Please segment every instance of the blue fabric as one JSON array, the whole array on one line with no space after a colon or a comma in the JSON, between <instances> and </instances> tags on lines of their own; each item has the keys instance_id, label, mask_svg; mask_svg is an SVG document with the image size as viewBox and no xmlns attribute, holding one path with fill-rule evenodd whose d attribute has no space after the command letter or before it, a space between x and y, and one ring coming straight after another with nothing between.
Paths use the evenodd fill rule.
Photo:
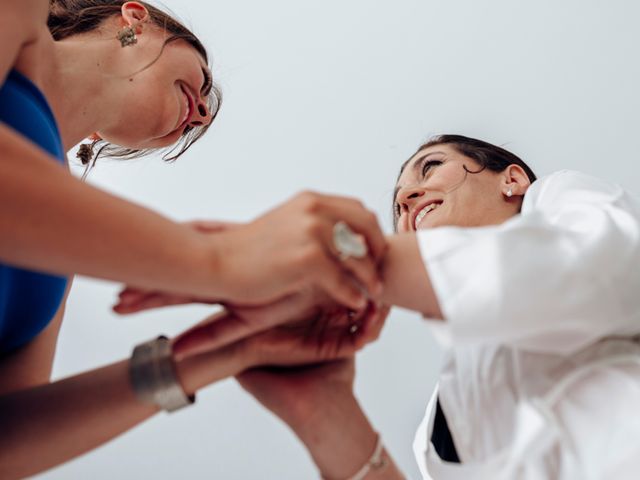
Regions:
<instances>
[{"instance_id":1,"label":"blue fabric","mask_svg":"<svg viewBox=\"0 0 640 480\"><path fill-rule=\"evenodd\" d=\"M13 350L27 343L39 334L52 320L63 298L67 283L66 278L13 267L0 262L0 354ZM25 76L14 70L10 72L5 82L0 88L0 121L13 129L47 152L58 161L64 164L65 154L55 119L46 99L37 87ZM1 232L2 235L10 235L10 232Z\"/></svg>"}]
</instances>

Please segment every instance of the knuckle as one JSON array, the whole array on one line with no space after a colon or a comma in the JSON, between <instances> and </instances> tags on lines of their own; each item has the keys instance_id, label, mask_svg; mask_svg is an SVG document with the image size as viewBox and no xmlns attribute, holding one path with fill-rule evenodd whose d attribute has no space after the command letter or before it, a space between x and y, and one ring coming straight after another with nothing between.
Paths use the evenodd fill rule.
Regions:
<instances>
[{"instance_id":1,"label":"knuckle","mask_svg":"<svg viewBox=\"0 0 640 480\"><path fill-rule=\"evenodd\" d=\"M298 192L295 197L296 200L303 201L313 194L314 193L308 190L303 190L299 192Z\"/></svg>"},{"instance_id":2,"label":"knuckle","mask_svg":"<svg viewBox=\"0 0 640 480\"><path fill-rule=\"evenodd\" d=\"M357 199L352 199L353 204L358 208L364 210L366 210L366 208L364 204L361 200Z\"/></svg>"},{"instance_id":3,"label":"knuckle","mask_svg":"<svg viewBox=\"0 0 640 480\"><path fill-rule=\"evenodd\" d=\"M365 214L365 218L372 223L376 225L378 224L378 217L376 213L371 210L366 210Z\"/></svg>"},{"instance_id":4,"label":"knuckle","mask_svg":"<svg viewBox=\"0 0 640 480\"><path fill-rule=\"evenodd\" d=\"M360 210L366 210L364 204L360 199L352 197L344 197L345 203L351 206L352 208Z\"/></svg>"},{"instance_id":5,"label":"knuckle","mask_svg":"<svg viewBox=\"0 0 640 480\"><path fill-rule=\"evenodd\" d=\"M316 193L311 191L302 191L298 196L298 201L302 210L306 212L312 213L317 210L321 202L320 196Z\"/></svg>"}]
</instances>

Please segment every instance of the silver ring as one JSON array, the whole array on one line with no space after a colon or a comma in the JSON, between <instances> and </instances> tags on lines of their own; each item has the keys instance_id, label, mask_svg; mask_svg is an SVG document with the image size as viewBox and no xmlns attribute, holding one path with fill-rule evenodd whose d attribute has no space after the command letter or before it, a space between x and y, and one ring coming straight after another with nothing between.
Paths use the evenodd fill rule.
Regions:
<instances>
[{"instance_id":1,"label":"silver ring","mask_svg":"<svg viewBox=\"0 0 640 480\"><path fill-rule=\"evenodd\" d=\"M352 231L350 227L343 221L339 221L334 225L333 232L333 240L334 246L339 255L340 260L345 260L351 257L358 258L366 257L368 250L364 237Z\"/></svg>"}]
</instances>

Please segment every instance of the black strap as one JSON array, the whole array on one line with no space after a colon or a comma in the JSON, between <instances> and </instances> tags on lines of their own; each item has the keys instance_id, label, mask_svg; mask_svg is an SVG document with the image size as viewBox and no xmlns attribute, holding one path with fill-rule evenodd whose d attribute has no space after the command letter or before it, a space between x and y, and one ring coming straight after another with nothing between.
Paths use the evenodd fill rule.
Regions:
<instances>
[{"instance_id":1,"label":"black strap","mask_svg":"<svg viewBox=\"0 0 640 480\"><path fill-rule=\"evenodd\" d=\"M433 445L440 458L445 461L455 463L461 463L458 456L447 422L446 418L443 412L438 397L436 406L436 410L433 429L431 437L431 442Z\"/></svg>"}]
</instances>

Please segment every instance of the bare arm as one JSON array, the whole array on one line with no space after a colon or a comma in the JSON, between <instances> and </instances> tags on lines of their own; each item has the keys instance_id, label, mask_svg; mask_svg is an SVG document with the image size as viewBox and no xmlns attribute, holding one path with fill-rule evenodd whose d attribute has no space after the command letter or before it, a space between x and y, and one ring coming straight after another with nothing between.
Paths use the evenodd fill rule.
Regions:
<instances>
[{"instance_id":1,"label":"bare arm","mask_svg":"<svg viewBox=\"0 0 640 480\"><path fill-rule=\"evenodd\" d=\"M101 445L145 420L157 412L157 408L138 402L130 386L127 360L50 384L28 388L0 396L0 478L20 478L40 472L78 456ZM324 329L317 336L309 337L292 328L273 329L196 354L176 353L174 359L178 378L188 395L212 383L258 365L288 366L302 364L311 364L351 356L367 341L368 335L377 335L382 327L382 318L370 316L356 335L349 333L346 324ZM208 318L209 323L229 323L228 327L219 329L230 342L237 337L232 330L236 329L242 334L247 333L234 314L223 312ZM284 311L274 307L269 314L278 314ZM212 331L200 325L206 335ZM315 314L305 320L313 323ZM351 340L345 342L345 335Z\"/></svg>"},{"instance_id":2,"label":"bare arm","mask_svg":"<svg viewBox=\"0 0 640 480\"><path fill-rule=\"evenodd\" d=\"M435 319L443 319L439 304L419 250L415 233L405 233L387 237L388 245L388 250L382 262L382 275L384 286L384 292L382 296L382 302L389 305L394 305L416 311Z\"/></svg>"},{"instance_id":3,"label":"bare arm","mask_svg":"<svg viewBox=\"0 0 640 480\"><path fill-rule=\"evenodd\" d=\"M353 477L372 457L376 447L376 433L353 393L353 385L355 370L353 358L300 369L275 371L258 369L245 372L237 377L241 385L267 408L282 419L293 431L308 450L324 479L345 479ZM383 450L384 465L374 468L364 477L368 480L394 480L404 478L387 451Z\"/></svg>"},{"instance_id":4,"label":"bare arm","mask_svg":"<svg viewBox=\"0 0 640 480\"><path fill-rule=\"evenodd\" d=\"M246 304L269 303L308 286L317 286L343 305L356 309L363 308L366 302L353 280L354 275L370 292L377 280L375 265L384 252L384 238L374 216L355 200L306 192L297 196L250 223L222 233L207 234L183 224L177 224L151 211L116 197L77 180L40 150L8 128L0 124L0 232L0 261L23 267L66 275L79 274L121 282L143 288L193 296L213 301L223 300ZM338 264L331 250L331 231L338 218L343 218L368 239L372 255L350 263Z\"/></svg>"},{"instance_id":5,"label":"bare arm","mask_svg":"<svg viewBox=\"0 0 640 480\"><path fill-rule=\"evenodd\" d=\"M9 479L30 476L64 462L90 450L138 424L156 412L153 407L138 403L129 387L127 377L127 361L113 365L68 379L14 393L0 397L0 423L3 434L0 438L0 477Z\"/></svg>"},{"instance_id":6,"label":"bare arm","mask_svg":"<svg viewBox=\"0 0 640 480\"><path fill-rule=\"evenodd\" d=\"M302 425L296 432L298 436L307 448L319 470L325 478L333 478L340 479L349 478L361 468L372 455L376 446L376 432L352 393L334 392L331 397L319 403L319 411L314 416L316 422L312 421ZM396 480L405 478L385 448L382 453L385 465L381 468L376 470L372 469L364 478L368 480Z\"/></svg>"},{"instance_id":7,"label":"bare arm","mask_svg":"<svg viewBox=\"0 0 640 480\"><path fill-rule=\"evenodd\" d=\"M384 238L374 215L359 202L352 199L310 193L302 194L250 223L231 232L209 235L171 221L149 210L116 197L77 180L39 148L5 125L0 124L0 262L51 273L66 275L79 274L126 283L136 287L191 296L210 301L230 301L241 304L260 304L269 303L308 286L319 287L340 303L355 309L363 308L366 300L353 280L353 275L371 291L377 281L375 266L384 249ZM20 68L20 52L44 34L49 3L42 0L27 0L20 2L0 0L0 76L4 79L10 67ZM371 256L339 266L332 251L331 231L338 220L344 221L366 238L371 248Z\"/></svg>"},{"instance_id":8,"label":"bare arm","mask_svg":"<svg viewBox=\"0 0 640 480\"><path fill-rule=\"evenodd\" d=\"M16 265L61 274L80 274L174 291L210 296L219 289L212 271L216 269L214 239L184 225L177 224L159 215L80 182L36 147L5 126L0 125L0 230L4 233L0 238L0 260Z\"/></svg>"},{"instance_id":9,"label":"bare arm","mask_svg":"<svg viewBox=\"0 0 640 480\"><path fill-rule=\"evenodd\" d=\"M188 290L210 293L216 289L213 277L197 279L196 272L215 268L195 233L147 210L120 200L76 180L38 148L0 122L0 260L15 265L62 274L81 273L97 277L140 284L154 283L167 288L183 282ZM39 38L46 26L50 2L43 0L0 0L0 81L4 83L8 70L20 64L21 51Z\"/></svg>"},{"instance_id":10,"label":"bare arm","mask_svg":"<svg viewBox=\"0 0 640 480\"><path fill-rule=\"evenodd\" d=\"M105 443L157 413L156 407L139 402L130 387L128 361L124 360L114 364L53 383L30 388L0 396L0 479L21 478L35 474L74 458ZM177 368L181 382L188 387L191 394L197 389L241 371L251 359L247 356L240 356L234 347L226 347L199 357L198 363L191 360L177 361Z\"/></svg>"}]
</instances>

